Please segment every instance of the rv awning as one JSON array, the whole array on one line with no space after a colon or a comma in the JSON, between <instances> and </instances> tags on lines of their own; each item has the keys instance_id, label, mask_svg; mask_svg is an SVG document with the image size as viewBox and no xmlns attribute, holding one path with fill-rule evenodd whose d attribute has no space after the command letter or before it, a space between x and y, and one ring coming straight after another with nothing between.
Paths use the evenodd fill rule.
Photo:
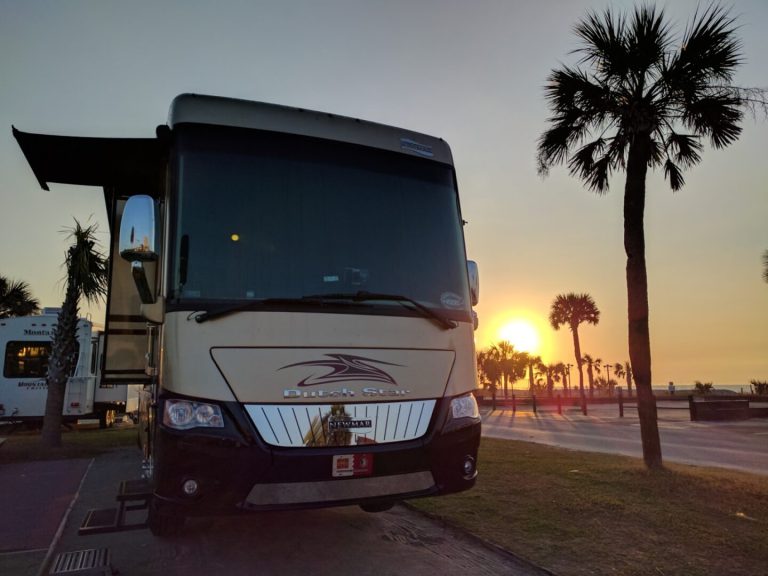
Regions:
<instances>
[{"instance_id":1,"label":"rv awning","mask_svg":"<svg viewBox=\"0 0 768 576\"><path fill-rule=\"evenodd\" d=\"M49 190L48 183L57 183L111 187L133 187L138 192L150 194L157 186L167 148L159 139L103 138L75 137L28 133L20 131L13 127L13 132L42 189Z\"/></svg>"}]
</instances>

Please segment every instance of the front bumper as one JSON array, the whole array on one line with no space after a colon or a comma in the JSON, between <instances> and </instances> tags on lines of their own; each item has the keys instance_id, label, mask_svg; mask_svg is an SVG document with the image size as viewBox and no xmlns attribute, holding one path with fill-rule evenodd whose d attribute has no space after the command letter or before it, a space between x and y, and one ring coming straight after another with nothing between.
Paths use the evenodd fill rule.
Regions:
<instances>
[{"instance_id":1,"label":"front bumper","mask_svg":"<svg viewBox=\"0 0 768 576\"><path fill-rule=\"evenodd\" d=\"M381 502L463 491L473 486L477 475L475 464L480 438L480 421L446 433L439 432L446 417L448 400L440 402L426 435L416 440L386 444L338 447L280 448L268 445L260 438L241 405L234 403L222 405L226 424L224 429L197 429L178 431L158 425L155 441L155 497L161 505L185 516L234 513L244 510L268 510L318 507ZM334 456L342 455L367 454L372 456L373 466L371 475L349 478L334 478L332 472ZM186 495L182 487L188 480L194 480L198 488L194 495ZM468 474L464 463L470 458L473 465Z\"/></svg>"}]
</instances>

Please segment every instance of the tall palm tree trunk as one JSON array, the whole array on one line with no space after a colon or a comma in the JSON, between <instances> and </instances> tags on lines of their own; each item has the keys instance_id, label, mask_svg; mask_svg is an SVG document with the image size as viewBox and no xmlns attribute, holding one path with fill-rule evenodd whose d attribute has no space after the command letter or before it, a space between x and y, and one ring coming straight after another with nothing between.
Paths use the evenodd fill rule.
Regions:
<instances>
[{"instance_id":1,"label":"tall palm tree trunk","mask_svg":"<svg viewBox=\"0 0 768 576\"><path fill-rule=\"evenodd\" d=\"M42 445L51 448L61 446L61 433L62 415L68 378L74 368L76 345L76 335L78 316L78 291L75 282L69 281L63 305L58 317L57 324L53 330L51 358L48 368L47 381L48 389L41 439Z\"/></svg>"},{"instance_id":2,"label":"tall palm tree trunk","mask_svg":"<svg viewBox=\"0 0 768 576\"><path fill-rule=\"evenodd\" d=\"M534 392L534 378L533 371L534 369L533 365L533 361L531 360L528 365L529 385L529 389L531 394L535 393Z\"/></svg>"},{"instance_id":3,"label":"tall palm tree trunk","mask_svg":"<svg viewBox=\"0 0 768 576\"><path fill-rule=\"evenodd\" d=\"M574 347L575 358L577 365L579 376L579 386L580 394L583 398L584 394L584 385L583 362L580 350L580 345L578 333L578 328L572 328L573 341Z\"/></svg>"},{"instance_id":4,"label":"tall palm tree trunk","mask_svg":"<svg viewBox=\"0 0 768 576\"><path fill-rule=\"evenodd\" d=\"M647 275L645 257L644 223L645 187L647 167L650 154L650 136L645 132L636 135L629 149L624 202L624 240L627 257L626 274L628 298L628 346L638 400L638 410L643 448L643 455L646 466L650 468L660 468L662 464L661 447L657 423L657 409L652 390L651 361Z\"/></svg>"}]
</instances>

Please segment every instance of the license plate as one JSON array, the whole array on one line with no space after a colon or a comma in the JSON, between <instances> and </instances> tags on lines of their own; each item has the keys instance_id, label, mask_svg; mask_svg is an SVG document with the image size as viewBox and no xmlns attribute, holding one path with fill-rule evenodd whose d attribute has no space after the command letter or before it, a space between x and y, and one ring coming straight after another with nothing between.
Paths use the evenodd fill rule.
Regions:
<instances>
[{"instance_id":1,"label":"license plate","mask_svg":"<svg viewBox=\"0 0 768 576\"><path fill-rule=\"evenodd\" d=\"M371 476L373 469L373 454L367 453L362 454L333 455L332 476L335 477Z\"/></svg>"}]
</instances>

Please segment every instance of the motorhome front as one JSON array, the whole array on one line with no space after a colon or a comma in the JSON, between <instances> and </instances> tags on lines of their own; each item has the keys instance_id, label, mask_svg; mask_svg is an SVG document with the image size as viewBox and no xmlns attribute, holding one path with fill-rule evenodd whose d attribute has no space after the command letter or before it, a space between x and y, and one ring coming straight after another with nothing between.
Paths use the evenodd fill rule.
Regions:
<instances>
[{"instance_id":1,"label":"motorhome front","mask_svg":"<svg viewBox=\"0 0 768 576\"><path fill-rule=\"evenodd\" d=\"M149 524L158 533L170 531L189 515L360 503L366 510L384 509L398 499L462 491L475 483L480 421L472 392L476 385L472 306L477 300L476 267L467 261L451 150L443 140L401 129L318 112L209 96L181 95L173 101L169 122L148 139L96 139L14 133L43 188L50 182L103 185L112 235L110 292L107 319L106 378L148 382L141 404L146 467L155 488Z\"/></svg>"}]
</instances>

